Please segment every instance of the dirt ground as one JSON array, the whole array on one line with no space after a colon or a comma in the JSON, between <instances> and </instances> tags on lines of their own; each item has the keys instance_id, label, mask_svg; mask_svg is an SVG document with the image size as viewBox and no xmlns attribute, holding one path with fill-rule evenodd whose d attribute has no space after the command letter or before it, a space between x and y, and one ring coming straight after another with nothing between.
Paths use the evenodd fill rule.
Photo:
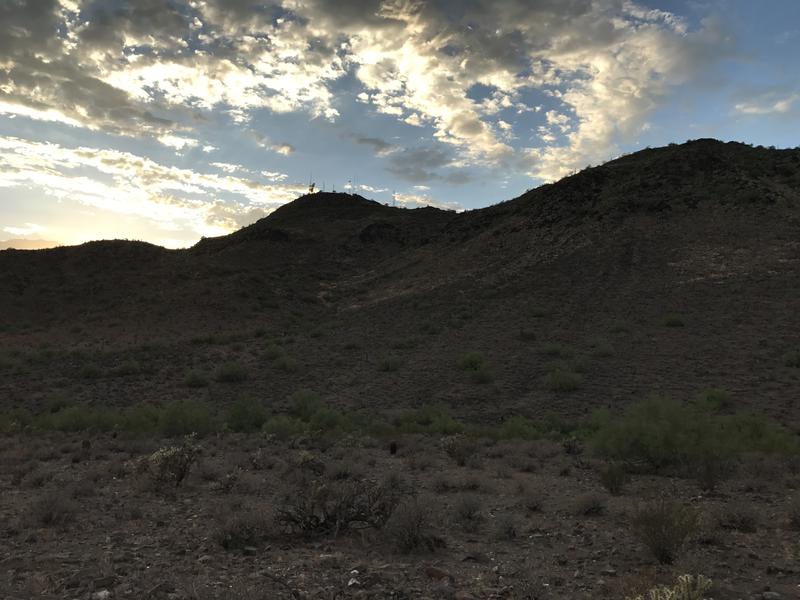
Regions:
<instances>
[{"instance_id":1,"label":"dirt ground","mask_svg":"<svg viewBox=\"0 0 800 600\"><path fill-rule=\"evenodd\" d=\"M634 474L619 496L610 495L599 482L597 461L587 452L573 454L555 442L480 442L461 467L444 450L440 438L413 436L399 439L397 454L391 454L388 443L369 438L345 439L327 447L279 442L261 436L227 435L200 440L201 455L181 485L156 484L148 473L136 473L137 460L174 441L123 439L109 435L90 438L53 434L38 436L6 436L0 442L0 597L7 599L241 599L428 598L472 599L627 598L686 574L702 574L714 581L713 599L779 599L800 598L800 543L789 518L800 478L784 459L749 459L713 494L702 494L693 480ZM278 518L281 508L310 492L314 485L380 484L421 509L427 543L408 552L399 551L397 527L361 528L307 535L286 528ZM631 518L636 508L665 496L696 510L700 520L672 565L660 565L632 531ZM231 538L235 522L245 523L243 539Z\"/></svg>"}]
</instances>

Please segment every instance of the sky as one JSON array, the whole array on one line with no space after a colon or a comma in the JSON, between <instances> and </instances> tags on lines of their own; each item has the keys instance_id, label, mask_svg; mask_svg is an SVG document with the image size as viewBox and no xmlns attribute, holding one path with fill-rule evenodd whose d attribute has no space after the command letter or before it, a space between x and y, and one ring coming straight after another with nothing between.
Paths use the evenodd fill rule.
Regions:
<instances>
[{"instance_id":1,"label":"sky","mask_svg":"<svg viewBox=\"0 0 800 600\"><path fill-rule=\"evenodd\" d=\"M0 0L0 239L42 239L68 245L96 239L138 239L173 248L190 246L203 237L223 235L255 221L310 188L342 191L409 208L426 205L455 210L473 209L510 199L531 188L641 148L707 137L781 147L800 146L800 3L795 0L297 0L106 0Z\"/></svg>"}]
</instances>

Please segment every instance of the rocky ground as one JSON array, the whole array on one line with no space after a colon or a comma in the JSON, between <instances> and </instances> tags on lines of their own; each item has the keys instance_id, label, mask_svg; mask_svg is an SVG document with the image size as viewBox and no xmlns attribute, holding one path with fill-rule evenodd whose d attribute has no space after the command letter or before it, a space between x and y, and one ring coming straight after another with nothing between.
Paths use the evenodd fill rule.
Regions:
<instances>
[{"instance_id":1,"label":"rocky ground","mask_svg":"<svg viewBox=\"0 0 800 600\"><path fill-rule=\"evenodd\" d=\"M627 598L688 573L705 575L713 580L712 598L786 600L800 597L800 562L798 488L800 481L796 465L786 459L750 457L713 494L702 493L694 480L634 474L618 496L608 493L599 477L600 463L587 451L553 442L477 442L458 455L438 437L410 436L397 440L397 454L391 454L389 441L352 437L329 444L280 442L260 435L226 435L199 440L199 456L182 484L158 480L154 471L141 467L153 451L176 441L99 436L90 438L51 434L5 436L0 442L0 597L7 599L244 599L425 598L474 599ZM323 490L380 490L377 502L399 507L387 522L376 508L376 523L346 522L338 531L292 526L284 517ZM699 519L672 564L659 565L631 524L638 509L666 497L695 512ZM415 547L406 547L410 531L418 534Z\"/></svg>"}]
</instances>

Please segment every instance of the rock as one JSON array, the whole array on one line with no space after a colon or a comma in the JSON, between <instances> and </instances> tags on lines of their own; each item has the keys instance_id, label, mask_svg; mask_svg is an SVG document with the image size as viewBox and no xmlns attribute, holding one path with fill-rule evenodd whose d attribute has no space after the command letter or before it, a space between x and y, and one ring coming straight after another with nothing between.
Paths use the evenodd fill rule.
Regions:
<instances>
[{"instance_id":1,"label":"rock","mask_svg":"<svg viewBox=\"0 0 800 600\"><path fill-rule=\"evenodd\" d=\"M762 593L762 596L761 596L763 600L782 600L783 597L780 593L772 591L767 591Z\"/></svg>"},{"instance_id":2,"label":"rock","mask_svg":"<svg viewBox=\"0 0 800 600\"><path fill-rule=\"evenodd\" d=\"M256 547L250 546L244 546L246 547L242 548L242 553L245 555L254 555L256 554L258 550Z\"/></svg>"},{"instance_id":3,"label":"rock","mask_svg":"<svg viewBox=\"0 0 800 600\"><path fill-rule=\"evenodd\" d=\"M601 570L601 574L605 576L614 577L618 574L617 573L616 570L609 566L607 566Z\"/></svg>"},{"instance_id":4,"label":"rock","mask_svg":"<svg viewBox=\"0 0 800 600\"><path fill-rule=\"evenodd\" d=\"M93 593L91 597L94 600L108 600L111 596L111 591L104 589Z\"/></svg>"}]
</instances>

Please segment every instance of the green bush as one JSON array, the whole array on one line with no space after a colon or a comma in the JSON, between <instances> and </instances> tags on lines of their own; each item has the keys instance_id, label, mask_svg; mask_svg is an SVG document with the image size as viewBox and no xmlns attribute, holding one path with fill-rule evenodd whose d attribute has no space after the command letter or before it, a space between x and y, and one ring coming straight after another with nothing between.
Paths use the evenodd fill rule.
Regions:
<instances>
[{"instance_id":1,"label":"green bush","mask_svg":"<svg viewBox=\"0 0 800 600\"><path fill-rule=\"evenodd\" d=\"M461 356L458 361L458 366L461 370L468 371L476 371L485 365L486 361L482 354L475 352L469 352Z\"/></svg>"},{"instance_id":2,"label":"green bush","mask_svg":"<svg viewBox=\"0 0 800 600\"><path fill-rule=\"evenodd\" d=\"M277 415L267 419L261 430L266 434L275 436L278 440L286 441L306 434L308 430L308 424L299 419L285 415Z\"/></svg>"},{"instance_id":3,"label":"green bush","mask_svg":"<svg viewBox=\"0 0 800 600\"><path fill-rule=\"evenodd\" d=\"M195 370L190 370L186 375L183 382L186 387L193 388L199 388L206 387L209 383L208 379L202 372Z\"/></svg>"},{"instance_id":4,"label":"green bush","mask_svg":"<svg viewBox=\"0 0 800 600\"><path fill-rule=\"evenodd\" d=\"M560 366L555 368L546 375L544 381L546 388L551 391L558 393L565 393L577 390L583 382L583 378L580 374Z\"/></svg>"},{"instance_id":5,"label":"green bush","mask_svg":"<svg viewBox=\"0 0 800 600\"><path fill-rule=\"evenodd\" d=\"M203 436L216 430L217 426L210 407L206 403L198 401L181 400L167 404L161 412L159 420L159 428L161 433L169 437L184 436L193 433Z\"/></svg>"},{"instance_id":6,"label":"green bush","mask_svg":"<svg viewBox=\"0 0 800 600\"><path fill-rule=\"evenodd\" d=\"M135 375L142 372L142 368L139 362L133 359L130 359L123 362L109 371L109 376L114 377L122 377Z\"/></svg>"},{"instance_id":7,"label":"green bush","mask_svg":"<svg viewBox=\"0 0 800 600\"><path fill-rule=\"evenodd\" d=\"M218 367L215 372L215 381L223 383L237 383L246 380L248 376L247 369L239 363L234 361L227 361Z\"/></svg>"},{"instance_id":8,"label":"green bush","mask_svg":"<svg viewBox=\"0 0 800 600\"><path fill-rule=\"evenodd\" d=\"M784 362L785 366L793 368L800 368L800 350L796 351L792 351L788 352L784 355Z\"/></svg>"},{"instance_id":9,"label":"green bush","mask_svg":"<svg viewBox=\"0 0 800 600\"><path fill-rule=\"evenodd\" d=\"M249 433L261 430L263 424L267 421L268 415L262 403L257 400L250 398L244 398L238 400L231 406L226 415L225 422L227 426L231 431Z\"/></svg>"},{"instance_id":10,"label":"green bush","mask_svg":"<svg viewBox=\"0 0 800 600\"><path fill-rule=\"evenodd\" d=\"M798 444L791 434L782 427L761 417L750 415L721 415L704 406L681 403L665 397L652 396L632 406L621 416L613 417L607 412L595 412L594 421L595 431L592 442L596 450L610 459L643 464L657 470L667 467L687 469L697 475L702 475L701 471L721 469L735 457L745 452L780 453L797 453Z\"/></svg>"},{"instance_id":11,"label":"green bush","mask_svg":"<svg viewBox=\"0 0 800 600\"><path fill-rule=\"evenodd\" d=\"M281 370L289 373L293 373L299 371L299 364L297 360L287 355L283 355L276 359L274 363L275 367Z\"/></svg>"},{"instance_id":12,"label":"green bush","mask_svg":"<svg viewBox=\"0 0 800 600\"><path fill-rule=\"evenodd\" d=\"M290 397L290 405L289 414L304 422L309 422L314 414L324 406L319 396L315 392L308 390L299 390Z\"/></svg>"},{"instance_id":13,"label":"green bush","mask_svg":"<svg viewBox=\"0 0 800 600\"><path fill-rule=\"evenodd\" d=\"M420 433L448 435L464 432L465 428L464 424L454 418L448 408L440 405L428 405L419 409L405 412L395 420L394 425L397 431L401 433Z\"/></svg>"}]
</instances>

